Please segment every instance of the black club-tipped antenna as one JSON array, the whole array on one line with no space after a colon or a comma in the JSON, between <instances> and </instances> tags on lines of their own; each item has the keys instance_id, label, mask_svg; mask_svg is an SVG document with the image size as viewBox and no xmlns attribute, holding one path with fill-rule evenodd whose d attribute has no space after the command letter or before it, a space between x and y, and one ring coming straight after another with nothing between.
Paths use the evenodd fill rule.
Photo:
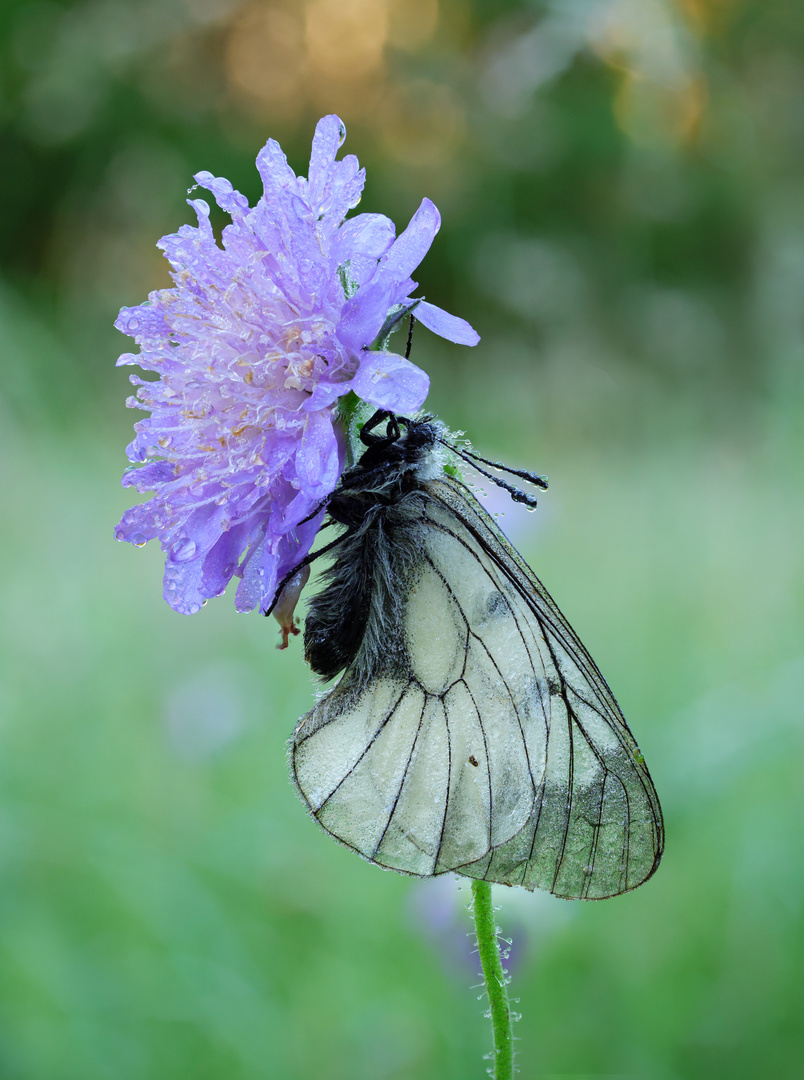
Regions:
<instances>
[{"instance_id":1,"label":"black club-tipped antenna","mask_svg":"<svg viewBox=\"0 0 804 1080\"><path fill-rule=\"evenodd\" d=\"M519 470L484 458L467 450L462 450L439 437L438 441L464 460L474 469L493 483L508 492L513 501L523 504L531 508L536 508L538 504L536 497L509 483L500 477L495 476L481 467L477 462L482 462L492 467L518 477L542 489L548 489L548 478L527 470Z\"/></svg>"}]
</instances>

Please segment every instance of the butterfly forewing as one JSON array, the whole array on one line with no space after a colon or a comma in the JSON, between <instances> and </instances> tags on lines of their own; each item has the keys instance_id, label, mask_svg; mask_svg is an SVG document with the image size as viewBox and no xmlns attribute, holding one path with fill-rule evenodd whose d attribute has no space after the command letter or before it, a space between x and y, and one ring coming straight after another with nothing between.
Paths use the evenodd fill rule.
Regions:
<instances>
[{"instance_id":1,"label":"butterfly forewing","mask_svg":"<svg viewBox=\"0 0 804 1080\"><path fill-rule=\"evenodd\" d=\"M469 544L489 581L499 586L532 664L532 691L517 699L527 732L541 731L545 747L545 767L534 810L524 831L473 866L460 867L461 873L530 888L539 887L567 897L600 898L631 890L648 878L658 864L663 847L663 823L656 793L640 752L603 677L543 586L469 491L457 482L447 480L431 483L430 492L447 513L446 525L433 513L434 525L452 530L457 540ZM460 525L468 531L469 539L461 535Z\"/></svg>"},{"instance_id":2,"label":"butterfly forewing","mask_svg":"<svg viewBox=\"0 0 804 1080\"><path fill-rule=\"evenodd\" d=\"M390 666L379 656L371 679L358 678L353 665L296 729L292 750L294 778L316 819L334 836L382 866L424 876L452 871L497 882L544 888L565 897L601 898L625 891L645 881L657 864L662 844L661 815L652 783L633 739L605 681L543 587L465 486L446 478L428 484L423 498L417 561L398 582L404 596L402 623Z\"/></svg>"}]
</instances>

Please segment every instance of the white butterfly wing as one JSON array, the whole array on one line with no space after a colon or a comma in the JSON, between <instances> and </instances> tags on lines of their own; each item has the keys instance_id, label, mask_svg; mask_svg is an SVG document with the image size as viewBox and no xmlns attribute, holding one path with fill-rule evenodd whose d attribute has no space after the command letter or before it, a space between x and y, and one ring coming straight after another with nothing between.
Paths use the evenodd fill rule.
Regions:
<instances>
[{"instance_id":1,"label":"white butterfly wing","mask_svg":"<svg viewBox=\"0 0 804 1080\"><path fill-rule=\"evenodd\" d=\"M425 876L451 871L496 882L544 888L563 897L600 898L633 889L653 873L662 851L663 829L658 800L641 756L604 678L541 584L466 487L446 478L427 485L420 561L407 582L401 631L368 683L357 683L352 667L295 729L291 754L294 780L317 821L334 836L378 865Z\"/></svg>"}]
</instances>

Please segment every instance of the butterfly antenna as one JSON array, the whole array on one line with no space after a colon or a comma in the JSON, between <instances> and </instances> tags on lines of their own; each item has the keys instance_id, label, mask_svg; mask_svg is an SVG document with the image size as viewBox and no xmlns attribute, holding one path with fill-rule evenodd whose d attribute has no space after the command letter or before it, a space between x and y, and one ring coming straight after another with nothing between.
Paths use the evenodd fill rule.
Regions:
<instances>
[{"instance_id":1,"label":"butterfly antenna","mask_svg":"<svg viewBox=\"0 0 804 1080\"><path fill-rule=\"evenodd\" d=\"M441 443L446 446L473 468L495 484L508 492L513 501L523 504L533 509L538 505L536 497L518 488L499 477L497 477L480 467L474 459L485 461L485 459L479 458L475 455L471 455L440 439ZM514 470L506 470L515 475L521 475L527 479L534 474L529 474ZM547 483L543 477L537 477L542 482L537 486L546 487ZM496 467L495 463L489 463ZM532 479L530 482L535 483Z\"/></svg>"},{"instance_id":2,"label":"butterfly antenna","mask_svg":"<svg viewBox=\"0 0 804 1080\"><path fill-rule=\"evenodd\" d=\"M531 471L515 469L504 464L486 459L469 450L462 451L470 458L520 478L540 488L544 489L548 489L548 481L546 477Z\"/></svg>"}]
</instances>

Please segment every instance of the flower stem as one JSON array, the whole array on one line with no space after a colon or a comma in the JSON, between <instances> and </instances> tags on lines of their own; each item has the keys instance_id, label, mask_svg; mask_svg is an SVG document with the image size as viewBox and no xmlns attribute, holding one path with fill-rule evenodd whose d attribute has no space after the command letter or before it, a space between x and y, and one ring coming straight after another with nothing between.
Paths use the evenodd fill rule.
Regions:
<instances>
[{"instance_id":1,"label":"flower stem","mask_svg":"<svg viewBox=\"0 0 804 1080\"><path fill-rule=\"evenodd\" d=\"M493 1033L493 1080L513 1080L513 1043L511 1015L506 986L498 944L492 903L490 882L475 879L472 883L473 911L479 954L489 1002Z\"/></svg>"}]
</instances>

